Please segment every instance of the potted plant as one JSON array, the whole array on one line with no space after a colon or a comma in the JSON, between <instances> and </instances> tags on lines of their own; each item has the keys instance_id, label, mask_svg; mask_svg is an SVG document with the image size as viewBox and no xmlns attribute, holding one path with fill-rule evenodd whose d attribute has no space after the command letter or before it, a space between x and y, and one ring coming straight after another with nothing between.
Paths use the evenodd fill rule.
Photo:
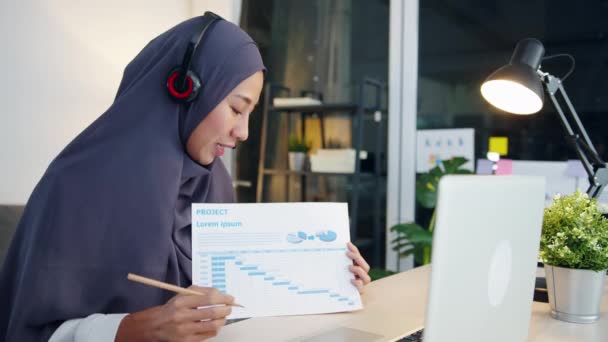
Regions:
<instances>
[{"instance_id":1,"label":"potted plant","mask_svg":"<svg viewBox=\"0 0 608 342\"><path fill-rule=\"evenodd\" d=\"M289 169L293 171L301 171L303 170L306 158L306 154L310 148L310 143L307 143L304 139L300 139L297 135L292 135L289 137L288 144Z\"/></svg>"},{"instance_id":2,"label":"potted plant","mask_svg":"<svg viewBox=\"0 0 608 342\"><path fill-rule=\"evenodd\" d=\"M585 194L578 191L574 194L563 196L557 194L551 206L545 209L544 213L540 249L540 258L544 264L546 275L548 295L552 316L560 320L577 323L591 323L599 319L600 311L600 305L608 263L608 220L603 216L598 207L597 200L589 197Z\"/></svg>"},{"instance_id":3,"label":"potted plant","mask_svg":"<svg viewBox=\"0 0 608 342\"><path fill-rule=\"evenodd\" d=\"M397 237L392 241L393 249L398 252L400 257L405 257L413 254L416 262L423 265L430 263L431 259L432 235L435 223L435 208L437 200L437 192L440 178L448 174L471 174L470 170L461 168L468 160L463 157L455 157L448 160L442 160L441 164L422 174L420 176L416 183L416 200L423 208L433 209L429 225L425 228L415 222L401 223L391 227L391 231L397 232Z\"/></svg>"}]
</instances>

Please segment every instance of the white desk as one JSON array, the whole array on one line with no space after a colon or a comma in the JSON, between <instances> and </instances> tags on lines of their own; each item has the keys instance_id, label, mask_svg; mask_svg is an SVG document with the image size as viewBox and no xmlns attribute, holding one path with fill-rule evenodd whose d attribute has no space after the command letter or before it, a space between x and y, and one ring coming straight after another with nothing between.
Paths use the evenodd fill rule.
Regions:
<instances>
[{"instance_id":1,"label":"white desk","mask_svg":"<svg viewBox=\"0 0 608 342\"><path fill-rule=\"evenodd\" d=\"M405 272L373 282L367 286L363 299L365 309L357 312L350 313L281 317L254 318L231 324L223 328L213 341L342 341L357 342L356 336L346 336L354 329L362 329L377 335L366 336L359 341L394 341L409 334L423 325L429 279L429 266ZM572 324L553 319L550 315L549 304L533 302L532 314L529 333L529 341L568 341L603 342L608 341L608 285L603 296L601 320L593 324Z\"/></svg>"}]
</instances>

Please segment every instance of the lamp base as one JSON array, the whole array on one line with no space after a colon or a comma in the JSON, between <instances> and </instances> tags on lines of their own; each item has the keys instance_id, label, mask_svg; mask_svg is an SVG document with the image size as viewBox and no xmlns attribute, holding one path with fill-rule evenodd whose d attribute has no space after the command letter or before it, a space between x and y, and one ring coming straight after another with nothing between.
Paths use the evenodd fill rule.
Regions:
<instances>
[{"instance_id":1,"label":"lamp base","mask_svg":"<svg viewBox=\"0 0 608 342\"><path fill-rule=\"evenodd\" d=\"M535 302L548 303L548 293L547 289L546 278L544 277L537 277L535 283L534 294L533 299Z\"/></svg>"}]
</instances>

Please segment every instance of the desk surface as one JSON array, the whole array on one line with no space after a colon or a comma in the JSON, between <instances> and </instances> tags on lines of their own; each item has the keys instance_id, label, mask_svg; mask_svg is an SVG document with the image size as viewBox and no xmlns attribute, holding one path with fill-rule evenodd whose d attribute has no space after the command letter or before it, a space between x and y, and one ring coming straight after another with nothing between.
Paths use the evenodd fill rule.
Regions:
<instances>
[{"instance_id":1,"label":"desk surface","mask_svg":"<svg viewBox=\"0 0 608 342\"><path fill-rule=\"evenodd\" d=\"M367 286L363 299L365 309L357 312L334 314L254 318L234 323L224 327L213 341L337 341L349 341L356 342L357 336L347 335L356 331L349 330L362 328L370 334L360 339L367 341L394 341L413 332L423 325L429 281L430 267L421 267L373 282ZM607 284L601 308L602 318L594 324L572 324L553 319L550 315L549 305L545 303L533 303L529 336L529 341L586 341L590 342L608 341L608 284ZM321 336L332 337L320 339Z\"/></svg>"}]
</instances>

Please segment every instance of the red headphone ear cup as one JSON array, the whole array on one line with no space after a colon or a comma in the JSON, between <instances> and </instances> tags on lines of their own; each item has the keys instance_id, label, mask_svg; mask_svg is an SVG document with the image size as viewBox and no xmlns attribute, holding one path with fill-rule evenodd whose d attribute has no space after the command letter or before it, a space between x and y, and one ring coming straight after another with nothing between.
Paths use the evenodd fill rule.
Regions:
<instances>
[{"instance_id":1,"label":"red headphone ear cup","mask_svg":"<svg viewBox=\"0 0 608 342\"><path fill-rule=\"evenodd\" d=\"M182 84L176 84L180 81L180 76L183 75L183 69L180 67L175 67L169 74L166 85L168 90L171 97L179 101L186 102L190 102L196 98L200 89L201 84L199 79L194 72L190 71L186 72L186 85L185 89L180 89Z\"/></svg>"}]
</instances>

